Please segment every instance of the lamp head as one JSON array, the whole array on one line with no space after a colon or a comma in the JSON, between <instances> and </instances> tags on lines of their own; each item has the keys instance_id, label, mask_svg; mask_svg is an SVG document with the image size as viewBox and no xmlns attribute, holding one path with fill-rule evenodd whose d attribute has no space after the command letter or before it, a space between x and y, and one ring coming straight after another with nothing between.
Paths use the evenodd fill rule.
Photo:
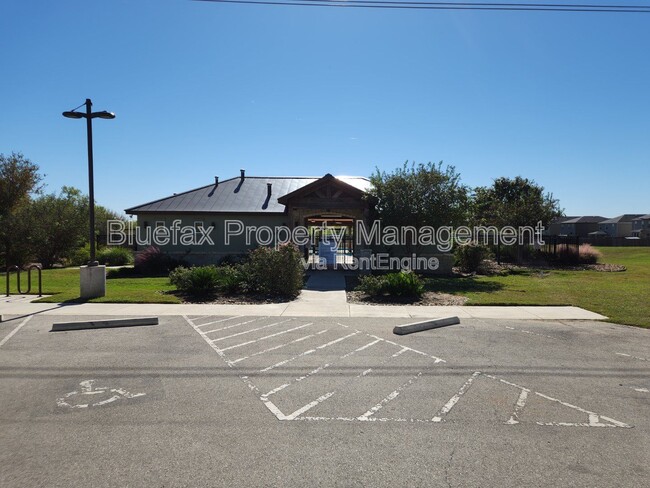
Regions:
<instances>
[{"instance_id":1,"label":"lamp head","mask_svg":"<svg viewBox=\"0 0 650 488\"><path fill-rule=\"evenodd\" d=\"M115 118L115 114L111 112L103 111L101 112L96 112L92 114L95 118L96 117L104 119L113 119Z\"/></svg>"},{"instance_id":2,"label":"lamp head","mask_svg":"<svg viewBox=\"0 0 650 488\"><path fill-rule=\"evenodd\" d=\"M61 114L66 118L79 119L84 117L84 114L78 112L72 111L66 111Z\"/></svg>"}]
</instances>

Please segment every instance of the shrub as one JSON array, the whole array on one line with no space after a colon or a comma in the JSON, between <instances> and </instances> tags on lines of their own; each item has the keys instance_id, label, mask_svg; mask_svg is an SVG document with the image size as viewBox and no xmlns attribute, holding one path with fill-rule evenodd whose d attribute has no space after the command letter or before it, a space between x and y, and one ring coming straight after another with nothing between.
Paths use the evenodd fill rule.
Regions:
<instances>
[{"instance_id":1,"label":"shrub","mask_svg":"<svg viewBox=\"0 0 650 488\"><path fill-rule=\"evenodd\" d=\"M220 265L234 265L243 264L249 257L245 254L228 254L223 257L219 262Z\"/></svg>"},{"instance_id":2,"label":"shrub","mask_svg":"<svg viewBox=\"0 0 650 488\"><path fill-rule=\"evenodd\" d=\"M74 266L80 266L87 265L90 259L90 251L88 243L87 245L72 252L72 253L69 259L70 264Z\"/></svg>"},{"instance_id":3,"label":"shrub","mask_svg":"<svg viewBox=\"0 0 650 488\"><path fill-rule=\"evenodd\" d=\"M356 290L360 291L370 296L381 296L387 292L387 285L385 276L366 275L360 277L358 287L357 285Z\"/></svg>"},{"instance_id":4,"label":"shrub","mask_svg":"<svg viewBox=\"0 0 650 488\"><path fill-rule=\"evenodd\" d=\"M246 291L272 295L293 297L299 294L303 284L304 269L302 265L300 252L296 246L291 244L285 244L276 249L265 247L257 248L249 253L248 261L242 265L243 280Z\"/></svg>"},{"instance_id":5,"label":"shrub","mask_svg":"<svg viewBox=\"0 0 650 488\"><path fill-rule=\"evenodd\" d=\"M399 297L420 297L424 291L424 286L420 278L413 271L402 271L400 272L377 276L371 275L367 275L360 278L359 284L355 289L365 293L370 296L381 296L386 294Z\"/></svg>"},{"instance_id":6,"label":"shrub","mask_svg":"<svg viewBox=\"0 0 650 488\"><path fill-rule=\"evenodd\" d=\"M111 266L121 266L131 264L133 261L133 255L131 250L121 247L108 247L101 250L97 253L97 259L100 264Z\"/></svg>"},{"instance_id":7,"label":"shrub","mask_svg":"<svg viewBox=\"0 0 650 488\"><path fill-rule=\"evenodd\" d=\"M590 245L585 243L579 246L579 262L582 264L596 264L602 257L602 253Z\"/></svg>"},{"instance_id":8,"label":"shrub","mask_svg":"<svg viewBox=\"0 0 650 488\"><path fill-rule=\"evenodd\" d=\"M184 264L183 261L175 259L168 255L160 251L160 249L154 246L150 246L144 250L137 253L135 259L135 267L139 274L150 276L159 276L166 275L171 271Z\"/></svg>"},{"instance_id":9,"label":"shrub","mask_svg":"<svg viewBox=\"0 0 650 488\"><path fill-rule=\"evenodd\" d=\"M222 292L230 294L243 291L245 287L245 278L241 266L225 265L218 268L220 276L219 281L220 279L219 287Z\"/></svg>"},{"instance_id":10,"label":"shrub","mask_svg":"<svg viewBox=\"0 0 650 488\"><path fill-rule=\"evenodd\" d=\"M190 280L191 269L183 266L179 266L170 272L169 277L170 283L175 286L178 290L186 292L190 289L191 285L191 278Z\"/></svg>"},{"instance_id":11,"label":"shrub","mask_svg":"<svg viewBox=\"0 0 650 488\"><path fill-rule=\"evenodd\" d=\"M490 251L486 246L474 243L457 246L454 252L455 255L456 265L460 267L462 271L469 273L477 271L482 261L486 259L490 256Z\"/></svg>"},{"instance_id":12,"label":"shrub","mask_svg":"<svg viewBox=\"0 0 650 488\"><path fill-rule=\"evenodd\" d=\"M390 273L385 276L386 282L386 289L390 295L402 297L420 297L424 291L424 286L418 275L411 271L403 271L396 273Z\"/></svg>"},{"instance_id":13,"label":"shrub","mask_svg":"<svg viewBox=\"0 0 650 488\"><path fill-rule=\"evenodd\" d=\"M220 281L219 270L213 265L205 266L188 268L180 266L173 270L169 275L170 281L180 291L196 296L204 296L212 294L218 289Z\"/></svg>"}]
</instances>

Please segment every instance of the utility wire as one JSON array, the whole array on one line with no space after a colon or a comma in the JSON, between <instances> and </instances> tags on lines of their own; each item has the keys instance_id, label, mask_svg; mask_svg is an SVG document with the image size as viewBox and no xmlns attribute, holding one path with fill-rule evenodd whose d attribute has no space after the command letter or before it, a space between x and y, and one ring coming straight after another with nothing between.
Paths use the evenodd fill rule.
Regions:
<instances>
[{"instance_id":1,"label":"utility wire","mask_svg":"<svg viewBox=\"0 0 650 488\"><path fill-rule=\"evenodd\" d=\"M353 8L403 9L446 10L467 10L542 11L593 12L628 13L650 13L650 6L634 5L609 5L587 4L545 4L503 3L455 2L428 2L355 0L194 0L218 3L225 3L263 5L324 7Z\"/></svg>"}]
</instances>

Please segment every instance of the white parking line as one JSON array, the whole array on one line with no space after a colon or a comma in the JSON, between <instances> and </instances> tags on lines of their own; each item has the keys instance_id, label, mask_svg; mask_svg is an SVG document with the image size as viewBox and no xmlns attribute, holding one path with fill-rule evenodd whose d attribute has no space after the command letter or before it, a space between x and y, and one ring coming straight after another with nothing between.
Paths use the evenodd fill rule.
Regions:
<instances>
[{"instance_id":1,"label":"white parking line","mask_svg":"<svg viewBox=\"0 0 650 488\"><path fill-rule=\"evenodd\" d=\"M458 392L448 401L436 415L432 420L434 422L442 422L442 417L451 411L454 406L465 392L468 390L472 383L481 373L476 371L462 386Z\"/></svg>"},{"instance_id":2,"label":"white parking line","mask_svg":"<svg viewBox=\"0 0 650 488\"><path fill-rule=\"evenodd\" d=\"M253 340L238 344L220 350L225 351L245 346L251 344L255 343L290 332L304 328L313 325L313 323L308 323L297 327L266 336Z\"/></svg>"},{"instance_id":3,"label":"white parking line","mask_svg":"<svg viewBox=\"0 0 650 488\"><path fill-rule=\"evenodd\" d=\"M295 411L291 415L285 416L285 420L293 420L302 414L321 403L331 397L335 392L330 392L323 395L317 399Z\"/></svg>"},{"instance_id":4,"label":"white parking line","mask_svg":"<svg viewBox=\"0 0 650 488\"><path fill-rule=\"evenodd\" d=\"M650 359L635 356L628 354L622 353L618 353L618 352L614 354L616 354L622 356L631 358L643 361L650 361Z\"/></svg>"},{"instance_id":5,"label":"white parking line","mask_svg":"<svg viewBox=\"0 0 650 488\"><path fill-rule=\"evenodd\" d=\"M20 323L6 336L0 341L0 347L1 347L6 343L8 342L10 338L18 332L32 317L31 314L30 316L26 318Z\"/></svg>"},{"instance_id":6,"label":"white parking line","mask_svg":"<svg viewBox=\"0 0 650 488\"><path fill-rule=\"evenodd\" d=\"M259 390L251 381L249 377L240 375L240 379L254 392L267 408L279 420L363 421L392 422L405 422L440 423L463 397L480 375L486 377L519 390L519 394L509 419L505 425L515 425L523 423L521 416L532 394L542 399L553 402L585 414L588 418L583 422L529 422L540 426L561 427L613 427L632 428L628 424L577 406L486 373L476 371L468 378L455 395L451 397L433 418L426 419L404 418L380 418L375 415L387 404L396 398L423 374L423 371L411 378L359 417L334 416L330 417L304 416L304 414L333 396L338 390L327 392L287 416L268 398L295 383L308 379L326 369L331 367L333 363L325 363L298 377L263 394ZM217 347L203 331L185 316L183 317L231 368L235 363L256 355L260 355L326 332L327 328L315 334L309 334L289 342L263 350L233 361L226 357L225 350L240 347L313 325L308 323L236 345L222 350ZM433 359L434 363L443 362L442 359L397 343L369 334L363 333L374 340L342 356L342 358L366 349L380 342L384 342L400 347L397 352L383 359L382 364L410 350ZM316 347L301 354L311 354L362 332L353 328L338 324L355 332ZM374 369L369 368L344 383L348 385L354 380L370 374ZM277 363L269 368L274 368L291 361L299 355ZM628 387L644 394L650 392L647 388ZM623 353L615 353L619 355L647 361L647 359Z\"/></svg>"},{"instance_id":7,"label":"white parking line","mask_svg":"<svg viewBox=\"0 0 650 488\"><path fill-rule=\"evenodd\" d=\"M217 342L247 334L279 325L293 320L294 319L288 319L281 321L277 322L260 327L252 329L222 337L217 338L212 340L212 342ZM252 320L248 322L252 322ZM208 332L204 332L207 334Z\"/></svg>"},{"instance_id":8,"label":"white parking line","mask_svg":"<svg viewBox=\"0 0 650 488\"><path fill-rule=\"evenodd\" d=\"M283 390L293 384L301 381L316 374L325 369L331 366L331 362L326 364L318 367L304 375L300 377L296 378L292 381L279 386L275 388L267 393L262 395L263 397L267 397L279 392ZM343 359L348 357L352 355L357 352L364 350L379 342L377 339L348 353L343 355L338 359ZM369 373L371 369L363 373Z\"/></svg>"},{"instance_id":9,"label":"white parking line","mask_svg":"<svg viewBox=\"0 0 650 488\"><path fill-rule=\"evenodd\" d=\"M529 391L529 390L525 389L521 389L520 394L516 403L515 408L510 418L506 423L506 424L510 425L514 425L520 423L520 417L519 417L523 410L525 406Z\"/></svg>"},{"instance_id":10,"label":"white parking line","mask_svg":"<svg viewBox=\"0 0 650 488\"><path fill-rule=\"evenodd\" d=\"M351 334L344 336L317 347L303 352L295 356L272 365L262 369L257 372L262 373L267 372L280 366L284 365L297 359L311 354L315 352L319 349L325 348L349 338L357 334L356 332Z\"/></svg>"},{"instance_id":11,"label":"white parking line","mask_svg":"<svg viewBox=\"0 0 650 488\"><path fill-rule=\"evenodd\" d=\"M537 425L550 426L575 426L598 427L616 427L631 428L631 426L622 422L613 419L582 408L538 392L529 389L489 374L483 374L487 377L516 388L530 392L550 401L555 402L588 415L588 423L551 422L536 422ZM599 420L603 419L611 424L604 424ZM519 414L524 405L522 405L517 413Z\"/></svg>"},{"instance_id":12,"label":"white parking line","mask_svg":"<svg viewBox=\"0 0 650 488\"><path fill-rule=\"evenodd\" d=\"M434 363L446 362L446 360L440 358L412 348L399 344L389 340L385 339L369 334L369 336L374 338L399 347L414 353L428 357L434 360Z\"/></svg>"},{"instance_id":13,"label":"white parking line","mask_svg":"<svg viewBox=\"0 0 650 488\"><path fill-rule=\"evenodd\" d=\"M374 420L370 418L372 416L387 404L394 399L406 388L415 382L423 374L420 372L405 383L392 392L386 397L379 402L379 403L357 418L357 420L363 421Z\"/></svg>"},{"instance_id":14,"label":"white parking line","mask_svg":"<svg viewBox=\"0 0 650 488\"><path fill-rule=\"evenodd\" d=\"M248 356L245 356L232 361L233 365L241 361L260 355L285 347L289 345L303 341L311 337L327 332L328 328L315 334L310 334L291 341L286 343L259 351Z\"/></svg>"},{"instance_id":15,"label":"white parking line","mask_svg":"<svg viewBox=\"0 0 650 488\"><path fill-rule=\"evenodd\" d=\"M231 329L237 327L260 320L268 318L269 317L256 317L254 319L235 324L215 329L209 331L205 331L206 334L213 333L219 331Z\"/></svg>"},{"instance_id":16,"label":"white parking line","mask_svg":"<svg viewBox=\"0 0 650 488\"><path fill-rule=\"evenodd\" d=\"M557 339L554 337L534 332L528 330L513 328L514 327L505 326L506 329L524 333L537 336L553 339Z\"/></svg>"},{"instance_id":17,"label":"white parking line","mask_svg":"<svg viewBox=\"0 0 650 488\"><path fill-rule=\"evenodd\" d=\"M198 327L203 327L205 326L223 322L240 318L244 317L242 316L231 316L233 317L229 317L209 322L204 324L196 325ZM205 317L200 317L203 318L207 318ZM199 319L194 319L197 320Z\"/></svg>"}]
</instances>

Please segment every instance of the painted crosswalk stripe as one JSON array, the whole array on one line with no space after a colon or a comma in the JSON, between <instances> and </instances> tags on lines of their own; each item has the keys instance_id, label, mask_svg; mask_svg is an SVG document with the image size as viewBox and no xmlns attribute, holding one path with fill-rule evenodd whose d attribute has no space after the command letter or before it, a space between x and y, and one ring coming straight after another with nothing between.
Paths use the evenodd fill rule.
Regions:
<instances>
[{"instance_id":1,"label":"painted crosswalk stripe","mask_svg":"<svg viewBox=\"0 0 650 488\"><path fill-rule=\"evenodd\" d=\"M251 323L260 320L268 318L269 317L256 317L256 318L246 321L231 325L210 330L204 332L207 334L230 329Z\"/></svg>"},{"instance_id":2,"label":"painted crosswalk stripe","mask_svg":"<svg viewBox=\"0 0 650 488\"><path fill-rule=\"evenodd\" d=\"M230 350L248 345L281 335L297 330L313 325L313 323L307 323L290 329L269 335L256 339L238 344L225 348L221 349L221 351L225 351Z\"/></svg>"},{"instance_id":3,"label":"painted crosswalk stripe","mask_svg":"<svg viewBox=\"0 0 650 488\"><path fill-rule=\"evenodd\" d=\"M260 327L252 329L222 337L218 338L212 340L212 342L217 342L247 334L272 327L273 327L290 321L294 319L289 319L277 322Z\"/></svg>"},{"instance_id":4,"label":"painted crosswalk stripe","mask_svg":"<svg viewBox=\"0 0 650 488\"><path fill-rule=\"evenodd\" d=\"M295 356L259 370L259 373L267 372L278 367L282 366L302 357L309 355L317 351L317 350L325 348L354 336L358 334L355 332L334 340L303 352Z\"/></svg>"},{"instance_id":5,"label":"painted crosswalk stripe","mask_svg":"<svg viewBox=\"0 0 650 488\"><path fill-rule=\"evenodd\" d=\"M323 333L329 329L326 329L315 334L309 334L283 344L279 345L259 351L248 356L245 356L232 361L233 365L244 360L257 356L280 349L295 343L301 342L309 338L314 337Z\"/></svg>"},{"instance_id":6,"label":"painted crosswalk stripe","mask_svg":"<svg viewBox=\"0 0 650 488\"><path fill-rule=\"evenodd\" d=\"M205 323L206 324L194 324L198 327L203 327L209 325L213 325L213 324L225 322L231 320L242 318L244 316L231 316L233 317L228 317L221 319ZM200 317L203 318L207 318L205 317ZM195 319L193 320L197 320L199 319Z\"/></svg>"},{"instance_id":7,"label":"painted crosswalk stripe","mask_svg":"<svg viewBox=\"0 0 650 488\"><path fill-rule=\"evenodd\" d=\"M295 378L292 382L285 383L262 395L262 396L267 397L279 392L283 390L288 387L294 383L297 383L306 379L330 367L332 363L328 363L318 367L302 376ZM379 342L381 342L377 340L371 342L352 351L341 356L339 359L347 358L356 353L366 349ZM371 370L368 370L369 373Z\"/></svg>"}]
</instances>

